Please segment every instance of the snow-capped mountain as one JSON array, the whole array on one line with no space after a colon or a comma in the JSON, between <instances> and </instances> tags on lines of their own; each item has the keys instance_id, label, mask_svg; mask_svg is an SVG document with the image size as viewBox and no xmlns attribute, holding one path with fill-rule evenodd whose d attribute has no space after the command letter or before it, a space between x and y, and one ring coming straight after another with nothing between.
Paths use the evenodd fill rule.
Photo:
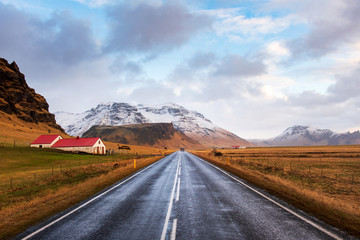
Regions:
<instances>
[{"instance_id":1,"label":"snow-capped mountain","mask_svg":"<svg viewBox=\"0 0 360 240\"><path fill-rule=\"evenodd\" d=\"M250 146L251 144L245 140L225 130L218 127L200 113L185 108L176 104L171 103L162 105L152 106L141 104L133 106L127 103L112 103L103 103L83 113L76 114L72 113L60 112L55 113L57 123L70 135L75 136L80 136L94 125L103 125L118 126L130 124L155 123L173 123L174 127L195 140L206 146L215 146L226 147L234 145Z\"/></svg>"},{"instance_id":2,"label":"snow-capped mountain","mask_svg":"<svg viewBox=\"0 0 360 240\"><path fill-rule=\"evenodd\" d=\"M349 132L345 133L336 133L328 129L318 129L308 126L295 125L286 129L283 133L276 137L265 140L256 140L251 142L259 145L270 146L305 146L328 145L343 145L360 144L360 132L356 131L352 133Z\"/></svg>"}]
</instances>

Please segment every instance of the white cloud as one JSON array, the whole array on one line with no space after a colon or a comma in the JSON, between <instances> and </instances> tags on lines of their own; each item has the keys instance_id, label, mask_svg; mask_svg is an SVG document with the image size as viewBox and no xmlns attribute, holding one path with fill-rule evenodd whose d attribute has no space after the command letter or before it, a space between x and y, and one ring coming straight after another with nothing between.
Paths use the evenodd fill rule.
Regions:
<instances>
[{"instance_id":1,"label":"white cloud","mask_svg":"<svg viewBox=\"0 0 360 240\"><path fill-rule=\"evenodd\" d=\"M241 13L244 10L241 8L231 8L227 9L221 9L201 11L207 14L216 17L218 20L214 24L214 29L218 35L225 35L229 37L232 41L241 41L245 39L241 36L254 37L259 35L274 34L278 33L288 28L292 24L299 22L299 21L294 15L290 15L283 17L274 17L270 15L266 16L252 17L247 17Z\"/></svg>"},{"instance_id":2,"label":"white cloud","mask_svg":"<svg viewBox=\"0 0 360 240\"><path fill-rule=\"evenodd\" d=\"M72 1L78 2L82 4L89 5L87 6L94 7L99 7L107 4L111 2L111 0L74 0Z\"/></svg>"},{"instance_id":3,"label":"white cloud","mask_svg":"<svg viewBox=\"0 0 360 240\"><path fill-rule=\"evenodd\" d=\"M266 47L266 51L268 54L277 58L278 57L287 57L291 54L290 53L288 49L282 42L278 41L274 41L269 43L268 43Z\"/></svg>"}]
</instances>

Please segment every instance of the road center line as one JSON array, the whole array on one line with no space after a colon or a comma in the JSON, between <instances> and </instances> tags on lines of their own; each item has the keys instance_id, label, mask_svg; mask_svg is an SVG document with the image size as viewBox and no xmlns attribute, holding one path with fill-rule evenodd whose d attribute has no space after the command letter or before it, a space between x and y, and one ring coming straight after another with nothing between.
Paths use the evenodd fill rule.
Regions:
<instances>
[{"instance_id":1,"label":"road center line","mask_svg":"<svg viewBox=\"0 0 360 240\"><path fill-rule=\"evenodd\" d=\"M170 239L172 240L176 240L176 235L177 223L177 219L174 219L173 221L171 235Z\"/></svg>"},{"instance_id":2,"label":"road center line","mask_svg":"<svg viewBox=\"0 0 360 240\"><path fill-rule=\"evenodd\" d=\"M178 179L177 193L176 198L176 202L180 201L179 200L180 190L180 175Z\"/></svg>"},{"instance_id":3,"label":"road center line","mask_svg":"<svg viewBox=\"0 0 360 240\"><path fill-rule=\"evenodd\" d=\"M22 239L22 240L26 240L29 239L39 233L56 223L60 221L73 213L86 206L97 199L101 197L109 192L125 183L146 170L157 164L167 157L164 158L152 164L140 171L131 176L124 180L102 193L91 199L73 210L66 214L60 217L48 224L34 232L30 234L23 238Z\"/></svg>"},{"instance_id":4,"label":"road center line","mask_svg":"<svg viewBox=\"0 0 360 240\"><path fill-rule=\"evenodd\" d=\"M165 220L163 229L161 237L161 240L165 240L168 226L171 213L173 202L176 185L178 177L178 173L180 162L180 156L178 160L177 166L174 182L174 183L171 194L169 202L169 205L167 213Z\"/></svg>"},{"instance_id":5,"label":"road center line","mask_svg":"<svg viewBox=\"0 0 360 240\"><path fill-rule=\"evenodd\" d=\"M337 240L342 240L342 238L332 233L314 222L302 216L278 202L274 200L262 193L248 185L233 176L222 169L198 157L197 158L211 166L223 173L237 182L241 184L266 199L270 201L281 208L292 214L300 219L316 228L331 237Z\"/></svg>"}]
</instances>

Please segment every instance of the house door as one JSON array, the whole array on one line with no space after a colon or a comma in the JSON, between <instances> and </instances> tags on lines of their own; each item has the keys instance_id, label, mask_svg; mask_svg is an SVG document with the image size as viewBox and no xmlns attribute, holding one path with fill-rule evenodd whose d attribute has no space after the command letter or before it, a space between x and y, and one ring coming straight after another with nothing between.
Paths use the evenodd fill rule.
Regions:
<instances>
[{"instance_id":1,"label":"house door","mask_svg":"<svg viewBox=\"0 0 360 240\"><path fill-rule=\"evenodd\" d=\"M97 154L101 153L100 152L100 150L98 146L97 148Z\"/></svg>"}]
</instances>

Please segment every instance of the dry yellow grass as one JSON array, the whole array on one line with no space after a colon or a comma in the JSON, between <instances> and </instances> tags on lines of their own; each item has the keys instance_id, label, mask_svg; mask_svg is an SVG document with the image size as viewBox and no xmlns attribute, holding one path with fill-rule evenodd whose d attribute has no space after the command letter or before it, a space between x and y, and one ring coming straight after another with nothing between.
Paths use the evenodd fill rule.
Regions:
<instances>
[{"instance_id":1,"label":"dry yellow grass","mask_svg":"<svg viewBox=\"0 0 360 240\"><path fill-rule=\"evenodd\" d=\"M39 197L29 200L24 199L24 201L14 204L9 207L0 210L0 239L8 239L25 230L32 225L40 222L44 219L68 208L91 196L96 193L140 169L160 159L162 157L155 157L151 158L137 159L137 169L134 169L132 162L134 160L128 160L131 164L119 164L119 167L102 175L88 179L85 181L75 185L66 185L55 191L50 189L46 192L42 193ZM110 164L111 167L114 163L104 163L100 165Z\"/></svg>"},{"instance_id":2,"label":"dry yellow grass","mask_svg":"<svg viewBox=\"0 0 360 240\"><path fill-rule=\"evenodd\" d=\"M64 137L69 137L68 135L62 132L57 129L50 127L44 123L32 123L26 122L18 118L14 115L10 115L0 111L0 146L13 146L15 142L16 146L28 146L33 141L40 135L47 134L60 134Z\"/></svg>"},{"instance_id":3,"label":"dry yellow grass","mask_svg":"<svg viewBox=\"0 0 360 240\"><path fill-rule=\"evenodd\" d=\"M104 142L105 146L106 144L107 149L111 149L115 150L115 153L127 154L150 155L167 155L175 151L174 149L159 149L150 147L140 146L131 145L125 144L108 142ZM122 146L126 146L130 147L130 150L122 149L120 149L118 148Z\"/></svg>"},{"instance_id":4,"label":"dry yellow grass","mask_svg":"<svg viewBox=\"0 0 360 240\"><path fill-rule=\"evenodd\" d=\"M271 148L259 148L239 149L235 150L229 149L223 149L217 150L224 155L215 157L213 152L208 151L198 152L196 154L203 157L217 165L260 187L265 189L273 194L282 198L294 205L341 229L345 230L359 238L360 234L360 146L328 146L324 147L293 147Z\"/></svg>"}]
</instances>

